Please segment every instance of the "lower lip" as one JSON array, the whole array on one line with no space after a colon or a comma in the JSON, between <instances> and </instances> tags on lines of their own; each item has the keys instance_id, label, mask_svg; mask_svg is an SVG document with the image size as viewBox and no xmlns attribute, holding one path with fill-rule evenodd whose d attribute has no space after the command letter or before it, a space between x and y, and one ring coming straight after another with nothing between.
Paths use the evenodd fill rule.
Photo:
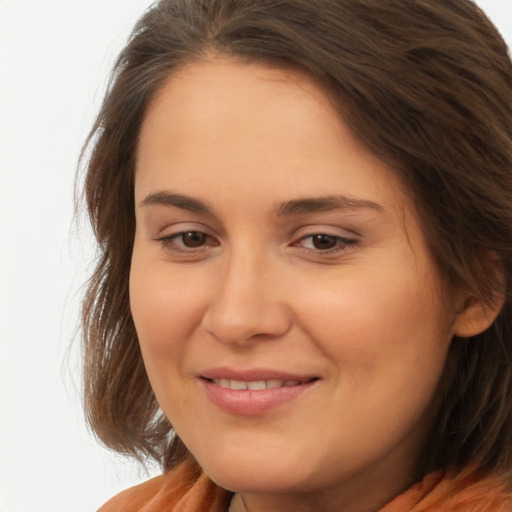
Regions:
<instances>
[{"instance_id":1,"label":"lower lip","mask_svg":"<svg viewBox=\"0 0 512 512\"><path fill-rule=\"evenodd\" d=\"M271 411L285 404L294 400L313 387L318 381L310 381L294 386L288 386L277 388L257 390L234 390L223 387L211 381L202 378L201 381L211 402L227 413L244 416L259 416Z\"/></svg>"}]
</instances>

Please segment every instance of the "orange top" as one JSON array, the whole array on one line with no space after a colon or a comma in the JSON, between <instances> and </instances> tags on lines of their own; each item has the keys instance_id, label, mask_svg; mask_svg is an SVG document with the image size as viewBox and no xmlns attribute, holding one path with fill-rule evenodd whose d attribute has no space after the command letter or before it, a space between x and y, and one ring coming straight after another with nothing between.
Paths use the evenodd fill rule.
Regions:
<instances>
[{"instance_id":1,"label":"orange top","mask_svg":"<svg viewBox=\"0 0 512 512\"><path fill-rule=\"evenodd\" d=\"M232 493L215 485L199 467L195 461L189 458L174 469L164 474L120 493L100 508L99 512L226 512ZM379 510L379 512L512 512L512 496L503 480L494 476L477 480L469 469L455 476L444 475L440 472L428 475L423 481L413 486Z\"/></svg>"}]
</instances>

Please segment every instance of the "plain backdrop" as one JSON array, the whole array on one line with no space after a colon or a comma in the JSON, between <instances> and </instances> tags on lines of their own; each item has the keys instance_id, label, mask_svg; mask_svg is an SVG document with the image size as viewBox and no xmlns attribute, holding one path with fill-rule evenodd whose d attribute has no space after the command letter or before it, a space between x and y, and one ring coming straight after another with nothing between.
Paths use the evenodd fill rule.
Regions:
<instances>
[{"instance_id":1,"label":"plain backdrop","mask_svg":"<svg viewBox=\"0 0 512 512\"><path fill-rule=\"evenodd\" d=\"M79 348L77 330L80 297L94 252L92 239L85 223L78 227L73 218L73 194L76 164L80 149L101 100L110 68L137 18L152 3L147 0L0 0L0 512L92 512L115 493L156 473L156 467L147 472L138 466L101 448L86 428L80 404ZM511 46L512 42L512 0L478 0L480 4L498 26Z\"/></svg>"}]
</instances>

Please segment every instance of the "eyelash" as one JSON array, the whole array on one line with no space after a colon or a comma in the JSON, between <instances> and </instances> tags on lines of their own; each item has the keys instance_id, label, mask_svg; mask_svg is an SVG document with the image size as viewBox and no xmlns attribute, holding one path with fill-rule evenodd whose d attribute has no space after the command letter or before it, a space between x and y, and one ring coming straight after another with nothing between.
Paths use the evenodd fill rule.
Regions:
<instances>
[{"instance_id":1,"label":"eyelash","mask_svg":"<svg viewBox=\"0 0 512 512\"><path fill-rule=\"evenodd\" d=\"M197 230L190 230L181 232L171 235L158 238L158 241L162 244L164 248L172 250L176 252L187 253L191 253L203 250L207 247L204 243L196 247L187 247L183 242L183 238L187 235L199 235L203 237L205 241L214 240L214 238L207 234L201 231ZM176 240L181 238L182 244L176 243ZM218 243L213 243L214 246L218 245Z\"/></svg>"},{"instance_id":2,"label":"eyelash","mask_svg":"<svg viewBox=\"0 0 512 512\"><path fill-rule=\"evenodd\" d=\"M352 239L320 232L307 235L299 239L299 241L292 244L293 246L297 246L300 242L304 242L306 240L311 239L313 245L315 245L313 241L315 237L324 237L331 240L336 244L332 247L327 249L323 249L307 247L302 248L310 254L319 255L334 255L345 252L356 246L358 242L356 239Z\"/></svg>"},{"instance_id":3,"label":"eyelash","mask_svg":"<svg viewBox=\"0 0 512 512\"><path fill-rule=\"evenodd\" d=\"M298 241L291 244L292 247L300 247L309 254L314 255L334 255L348 251L359 242L355 239L351 239L326 233L318 232L301 237ZM211 236L201 231L195 230L190 230L159 238L158 239L165 249L168 249L178 253L193 254L199 251L205 251L212 247L219 245L218 242L212 244L211 241L215 239ZM335 246L325 249L314 248L314 237L323 237L333 242ZM204 242L195 247L189 247L184 244L184 237L188 235L201 236ZM306 247L301 244L310 238L312 247ZM181 238L181 244L177 243L176 240Z\"/></svg>"}]
</instances>

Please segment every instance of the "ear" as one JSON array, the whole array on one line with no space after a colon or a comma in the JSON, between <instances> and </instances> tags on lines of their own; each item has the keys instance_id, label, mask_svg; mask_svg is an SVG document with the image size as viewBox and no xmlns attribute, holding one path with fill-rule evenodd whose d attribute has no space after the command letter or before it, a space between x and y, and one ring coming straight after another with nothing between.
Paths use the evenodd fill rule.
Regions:
<instances>
[{"instance_id":1,"label":"ear","mask_svg":"<svg viewBox=\"0 0 512 512\"><path fill-rule=\"evenodd\" d=\"M468 338L481 333L487 329L494 321L498 315L505 299L502 294L497 301L497 297L493 297L493 301L490 304L475 296L470 297L466 299L463 311L457 314L454 326L454 334L459 337Z\"/></svg>"},{"instance_id":2,"label":"ear","mask_svg":"<svg viewBox=\"0 0 512 512\"><path fill-rule=\"evenodd\" d=\"M505 301L505 295L501 292L493 292L488 300L483 299L475 293L468 293L466 289L466 292L461 294L459 301L459 306L454 325L454 334L459 337L467 338L481 333L491 326L497 317ZM486 272L491 273L496 282L500 284L500 288L504 290L504 273L501 258L494 253L488 253L482 265Z\"/></svg>"}]
</instances>

